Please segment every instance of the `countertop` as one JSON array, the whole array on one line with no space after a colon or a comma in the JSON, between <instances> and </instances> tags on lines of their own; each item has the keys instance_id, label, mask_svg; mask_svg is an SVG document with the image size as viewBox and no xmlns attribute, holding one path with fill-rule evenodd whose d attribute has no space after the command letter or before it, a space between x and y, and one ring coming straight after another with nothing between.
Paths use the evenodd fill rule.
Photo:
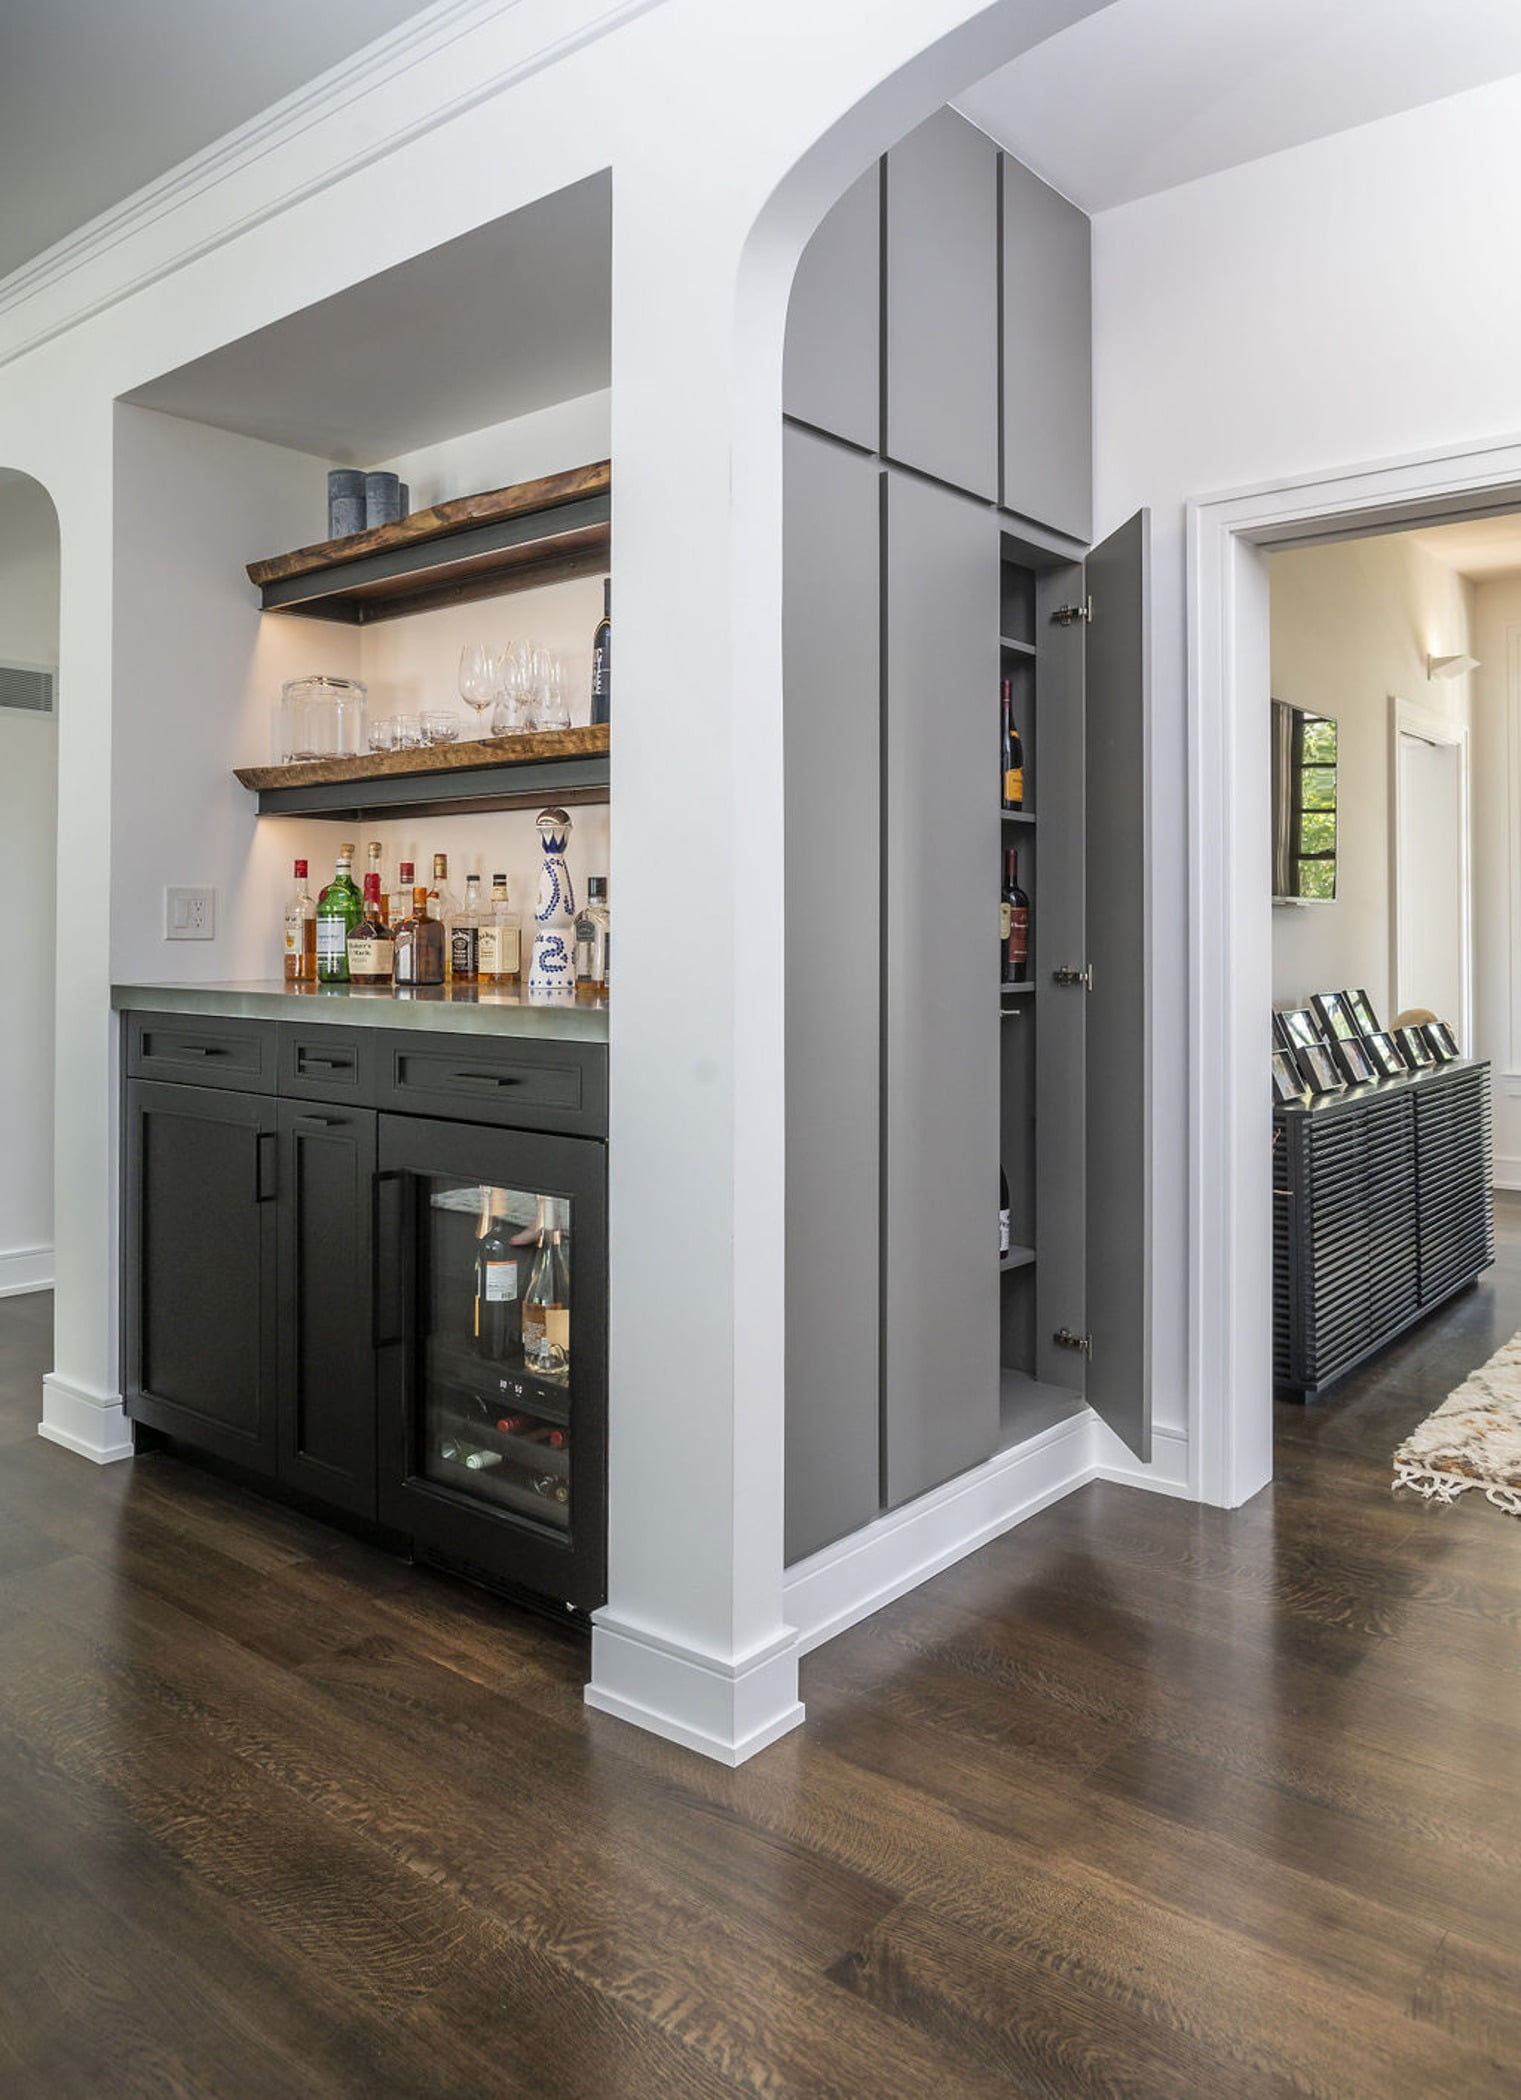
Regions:
<instances>
[{"instance_id":1,"label":"countertop","mask_svg":"<svg viewBox=\"0 0 1521 2100\"><path fill-rule=\"evenodd\" d=\"M450 984L395 991L269 980L198 984L114 985L111 1000L115 1010L233 1016L307 1023L316 1021L388 1029L416 1029L468 1034L604 1043L608 1037L607 999L588 1000Z\"/></svg>"}]
</instances>

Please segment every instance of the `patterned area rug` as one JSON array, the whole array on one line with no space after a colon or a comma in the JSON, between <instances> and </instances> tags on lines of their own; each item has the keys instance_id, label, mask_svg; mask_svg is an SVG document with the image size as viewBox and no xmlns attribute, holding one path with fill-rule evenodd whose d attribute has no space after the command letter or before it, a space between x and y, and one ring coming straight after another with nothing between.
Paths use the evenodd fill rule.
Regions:
<instances>
[{"instance_id":1,"label":"patterned area rug","mask_svg":"<svg viewBox=\"0 0 1521 2100\"><path fill-rule=\"evenodd\" d=\"M1496 1508L1521 1519L1521 1337L1518 1333L1470 1376L1400 1446L1394 1455L1394 1492L1407 1488L1435 1502L1450 1504L1468 1490L1480 1488Z\"/></svg>"}]
</instances>

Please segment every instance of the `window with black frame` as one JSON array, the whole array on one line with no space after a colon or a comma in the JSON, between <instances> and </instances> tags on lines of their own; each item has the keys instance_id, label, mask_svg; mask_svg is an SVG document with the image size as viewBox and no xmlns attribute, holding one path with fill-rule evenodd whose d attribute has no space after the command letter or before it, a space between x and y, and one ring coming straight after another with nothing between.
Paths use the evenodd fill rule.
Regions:
<instances>
[{"instance_id":1,"label":"window with black frame","mask_svg":"<svg viewBox=\"0 0 1521 2100\"><path fill-rule=\"evenodd\" d=\"M1273 701L1273 895L1276 902L1334 901L1336 893L1338 725L1334 719Z\"/></svg>"}]
</instances>

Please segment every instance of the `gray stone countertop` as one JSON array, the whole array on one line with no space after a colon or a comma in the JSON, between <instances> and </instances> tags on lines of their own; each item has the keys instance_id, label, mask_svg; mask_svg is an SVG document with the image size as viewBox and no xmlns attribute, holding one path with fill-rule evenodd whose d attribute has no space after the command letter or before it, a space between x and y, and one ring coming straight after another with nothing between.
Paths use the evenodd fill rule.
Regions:
<instances>
[{"instance_id":1,"label":"gray stone countertop","mask_svg":"<svg viewBox=\"0 0 1521 2100\"><path fill-rule=\"evenodd\" d=\"M608 1036L607 1001L532 996L528 992L452 985L389 991L320 984L299 985L274 980L196 984L122 984L113 986L112 1003L115 1010L227 1016L385 1028L604 1043Z\"/></svg>"}]
</instances>

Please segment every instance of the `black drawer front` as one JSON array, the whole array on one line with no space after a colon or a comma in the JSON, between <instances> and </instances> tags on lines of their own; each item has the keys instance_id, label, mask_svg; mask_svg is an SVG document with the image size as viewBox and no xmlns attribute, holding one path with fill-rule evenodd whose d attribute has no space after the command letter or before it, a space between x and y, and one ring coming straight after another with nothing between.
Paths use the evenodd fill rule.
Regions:
<instances>
[{"instance_id":1,"label":"black drawer front","mask_svg":"<svg viewBox=\"0 0 1521 2100\"><path fill-rule=\"evenodd\" d=\"M606 1135L606 1051L603 1045L470 1039L421 1033L383 1035L377 1106L394 1111L600 1138Z\"/></svg>"},{"instance_id":2,"label":"black drawer front","mask_svg":"<svg viewBox=\"0 0 1521 2100\"><path fill-rule=\"evenodd\" d=\"M272 1095L276 1090L276 1031L274 1022L200 1016L133 1013L126 1015L128 1076Z\"/></svg>"},{"instance_id":3,"label":"black drawer front","mask_svg":"<svg viewBox=\"0 0 1521 2100\"><path fill-rule=\"evenodd\" d=\"M281 1022L278 1026L278 1091L283 1097L315 1099L371 1108L376 1105L382 1057L378 1031L362 1029L349 1031L321 1023L310 1026Z\"/></svg>"}]
</instances>

